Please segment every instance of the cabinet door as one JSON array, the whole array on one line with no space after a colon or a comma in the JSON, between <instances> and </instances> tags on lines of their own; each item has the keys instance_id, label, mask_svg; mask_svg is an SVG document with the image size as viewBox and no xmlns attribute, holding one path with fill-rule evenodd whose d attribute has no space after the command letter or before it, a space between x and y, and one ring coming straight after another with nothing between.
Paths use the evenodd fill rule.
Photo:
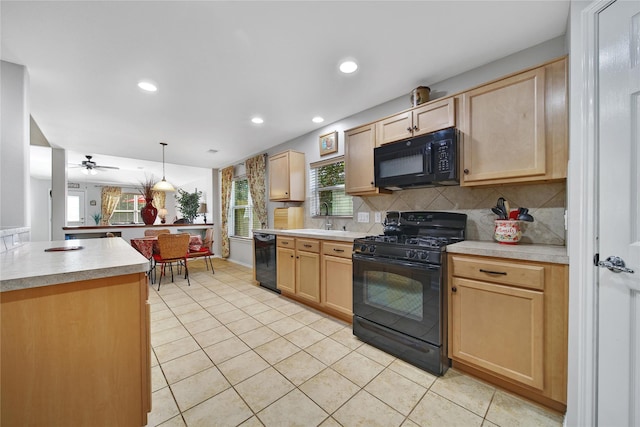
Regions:
<instances>
[{"instance_id":1,"label":"cabinet door","mask_svg":"<svg viewBox=\"0 0 640 427\"><path fill-rule=\"evenodd\" d=\"M349 316L353 316L352 307L353 309L352 260L349 258L344 258L324 255L322 258L322 305L326 306Z\"/></svg>"},{"instance_id":2,"label":"cabinet door","mask_svg":"<svg viewBox=\"0 0 640 427\"><path fill-rule=\"evenodd\" d=\"M374 185L374 164L373 151L375 147L375 134L374 125L372 124L349 131L345 133L345 176L346 192L349 194L360 193L375 192L376 188Z\"/></svg>"},{"instance_id":3,"label":"cabinet door","mask_svg":"<svg viewBox=\"0 0 640 427\"><path fill-rule=\"evenodd\" d=\"M417 108L413 110L413 136L416 136L444 129L455 126L455 103L453 98L448 98L441 101L430 103L422 107Z\"/></svg>"},{"instance_id":4,"label":"cabinet door","mask_svg":"<svg viewBox=\"0 0 640 427\"><path fill-rule=\"evenodd\" d=\"M413 120L412 111L401 113L380 121L376 123L376 142L378 146L404 139L409 138L413 136Z\"/></svg>"},{"instance_id":5,"label":"cabinet door","mask_svg":"<svg viewBox=\"0 0 640 427\"><path fill-rule=\"evenodd\" d=\"M544 326L544 301L542 292L454 277L449 289L450 307L451 358L468 363L534 388L542 390L544 386L543 352Z\"/></svg>"},{"instance_id":6,"label":"cabinet door","mask_svg":"<svg viewBox=\"0 0 640 427\"><path fill-rule=\"evenodd\" d=\"M296 266L295 259L295 252L293 249L277 247L277 289L291 293L295 293L295 283L296 277L295 270Z\"/></svg>"},{"instance_id":7,"label":"cabinet door","mask_svg":"<svg viewBox=\"0 0 640 427\"><path fill-rule=\"evenodd\" d=\"M463 94L463 118L464 146L462 159L463 163L463 184L488 180L544 176L546 171L545 130L545 68L541 67L470 91Z\"/></svg>"},{"instance_id":8,"label":"cabinet door","mask_svg":"<svg viewBox=\"0 0 640 427\"><path fill-rule=\"evenodd\" d=\"M290 184L289 158L288 151L269 158L269 200L288 200L290 192Z\"/></svg>"},{"instance_id":9,"label":"cabinet door","mask_svg":"<svg viewBox=\"0 0 640 427\"><path fill-rule=\"evenodd\" d=\"M319 303L320 301L320 255L317 253L298 251L296 254L296 283L297 285L296 294L300 297Z\"/></svg>"}]
</instances>

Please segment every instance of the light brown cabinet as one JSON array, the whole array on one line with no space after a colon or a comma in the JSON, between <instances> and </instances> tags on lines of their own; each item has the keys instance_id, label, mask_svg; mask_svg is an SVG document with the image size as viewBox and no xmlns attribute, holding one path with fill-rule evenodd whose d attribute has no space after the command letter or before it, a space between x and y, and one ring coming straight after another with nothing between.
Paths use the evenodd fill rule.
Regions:
<instances>
[{"instance_id":1,"label":"light brown cabinet","mask_svg":"<svg viewBox=\"0 0 640 427\"><path fill-rule=\"evenodd\" d=\"M277 239L277 270L276 274L277 280L277 288L285 294L294 295L299 298L316 303L320 303L320 267L319 240L292 238L278 236Z\"/></svg>"},{"instance_id":2,"label":"light brown cabinet","mask_svg":"<svg viewBox=\"0 0 640 427\"><path fill-rule=\"evenodd\" d=\"M345 190L347 194L356 195L373 195L389 193L389 191L375 187L374 180L374 148L376 147L375 128L375 124L372 124L345 131Z\"/></svg>"},{"instance_id":3,"label":"light brown cabinet","mask_svg":"<svg viewBox=\"0 0 640 427\"><path fill-rule=\"evenodd\" d=\"M278 208L274 209L274 229L298 229L303 227L304 208L300 206L294 207Z\"/></svg>"},{"instance_id":4,"label":"light brown cabinet","mask_svg":"<svg viewBox=\"0 0 640 427\"><path fill-rule=\"evenodd\" d=\"M320 257L319 250L320 242L316 240L302 239L296 238L296 293L299 297L316 303L320 303Z\"/></svg>"},{"instance_id":5,"label":"light brown cabinet","mask_svg":"<svg viewBox=\"0 0 640 427\"><path fill-rule=\"evenodd\" d=\"M321 304L343 315L350 321L353 314L353 275L352 260L351 256L352 252L352 244L322 241L322 255L321 260L322 268L321 287L322 293Z\"/></svg>"},{"instance_id":6,"label":"light brown cabinet","mask_svg":"<svg viewBox=\"0 0 640 427\"><path fill-rule=\"evenodd\" d=\"M352 322L352 243L303 238L277 236L277 287L282 294L348 322Z\"/></svg>"},{"instance_id":7,"label":"light brown cabinet","mask_svg":"<svg viewBox=\"0 0 640 427\"><path fill-rule=\"evenodd\" d=\"M459 127L463 140L461 185L466 186L558 180L566 178L568 153L567 116L567 78L566 59L562 58L533 69L504 78L468 91L461 95L462 112Z\"/></svg>"},{"instance_id":8,"label":"light brown cabinet","mask_svg":"<svg viewBox=\"0 0 640 427\"><path fill-rule=\"evenodd\" d=\"M0 425L40 426L51 425L84 425L143 426L147 424L147 413L151 410L150 345L150 316L147 278L143 272L118 276L10 291L1 292L1 374L2 400Z\"/></svg>"},{"instance_id":9,"label":"light brown cabinet","mask_svg":"<svg viewBox=\"0 0 640 427\"><path fill-rule=\"evenodd\" d=\"M414 137L446 128L455 126L455 103L453 98L447 98L445 99L431 102L416 108L381 120L376 123L376 144L379 146L408 138Z\"/></svg>"},{"instance_id":10,"label":"light brown cabinet","mask_svg":"<svg viewBox=\"0 0 640 427\"><path fill-rule=\"evenodd\" d=\"M568 269L566 265L512 260L479 256L450 254L448 283L449 355L457 368L464 370L558 410L566 410Z\"/></svg>"},{"instance_id":11,"label":"light brown cabinet","mask_svg":"<svg viewBox=\"0 0 640 427\"><path fill-rule=\"evenodd\" d=\"M296 201L303 202L305 199L305 158L304 153L289 150L284 152L274 155L269 158L269 200L286 202L289 201Z\"/></svg>"}]
</instances>

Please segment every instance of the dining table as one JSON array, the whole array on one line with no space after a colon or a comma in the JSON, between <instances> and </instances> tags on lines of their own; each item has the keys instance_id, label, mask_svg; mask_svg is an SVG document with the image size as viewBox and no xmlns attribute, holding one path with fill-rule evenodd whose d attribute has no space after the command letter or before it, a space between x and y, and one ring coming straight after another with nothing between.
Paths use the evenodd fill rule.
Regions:
<instances>
[{"instance_id":1,"label":"dining table","mask_svg":"<svg viewBox=\"0 0 640 427\"><path fill-rule=\"evenodd\" d=\"M154 253L159 253L158 240L158 236L146 236L144 237L132 238L130 241L131 246L137 250L148 259L151 259ZM196 251L200 249L203 243L201 235L190 235L189 251Z\"/></svg>"}]
</instances>

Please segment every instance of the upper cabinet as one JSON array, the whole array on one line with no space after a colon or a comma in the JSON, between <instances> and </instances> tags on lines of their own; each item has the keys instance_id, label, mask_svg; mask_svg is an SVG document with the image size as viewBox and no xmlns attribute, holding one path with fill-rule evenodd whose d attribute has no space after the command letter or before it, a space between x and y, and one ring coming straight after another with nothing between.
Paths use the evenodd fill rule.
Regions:
<instances>
[{"instance_id":1,"label":"upper cabinet","mask_svg":"<svg viewBox=\"0 0 640 427\"><path fill-rule=\"evenodd\" d=\"M567 81L566 58L545 64L538 68L517 74L466 92L461 95L462 112L459 127L462 139L461 168L461 186L468 186L558 180L566 178L568 153L567 122Z\"/></svg>"},{"instance_id":2,"label":"upper cabinet","mask_svg":"<svg viewBox=\"0 0 640 427\"><path fill-rule=\"evenodd\" d=\"M431 132L455 126L455 104L453 98L447 98L442 100L431 102L413 109L381 120L376 123L376 142L378 146L408 138L414 137Z\"/></svg>"},{"instance_id":3,"label":"upper cabinet","mask_svg":"<svg viewBox=\"0 0 640 427\"><path fill-rule=\"evenodd\" d=\"M347 194L356 195L376 195L382 193L389 192L375 187L374 180L374 160L373 156L376 145L375 130L375 124L372 124L345 131L345 186Z\"/></svg>"},{"instance_id":4,"label":"upper cabinet","mask_svg":"<svg viewBox=\"0 0 640 427\"><path fill-rule=\"evenodd\" d=\"M290 201L303 202L305 199L305 158L304 153L290 150L274 155L269 158L269 200L286 202Z\"/></svg>"}]
</instances>

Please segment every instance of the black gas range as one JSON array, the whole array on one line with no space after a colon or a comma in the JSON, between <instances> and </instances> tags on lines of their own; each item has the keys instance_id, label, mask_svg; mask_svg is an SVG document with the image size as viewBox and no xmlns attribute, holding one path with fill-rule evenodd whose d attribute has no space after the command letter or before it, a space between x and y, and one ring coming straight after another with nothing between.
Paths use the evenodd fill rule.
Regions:
<instances>
[{"instance_id":1,"label":"black gas range","mask_svg":"<svg viewBox=\"0 0 640 427\"><path fill-rule=\"evenodd\" d=\"M467 215L457 213L430 211L387 212L384 223L384 234L354 240L353 250L353 294L354 314L353 329L356 336L369 343L437 375L442 375L449 366L446 350L446 297L445 284L446 258L444 254L446 245L465 240Z\"/></svg>"}]
</instances>

